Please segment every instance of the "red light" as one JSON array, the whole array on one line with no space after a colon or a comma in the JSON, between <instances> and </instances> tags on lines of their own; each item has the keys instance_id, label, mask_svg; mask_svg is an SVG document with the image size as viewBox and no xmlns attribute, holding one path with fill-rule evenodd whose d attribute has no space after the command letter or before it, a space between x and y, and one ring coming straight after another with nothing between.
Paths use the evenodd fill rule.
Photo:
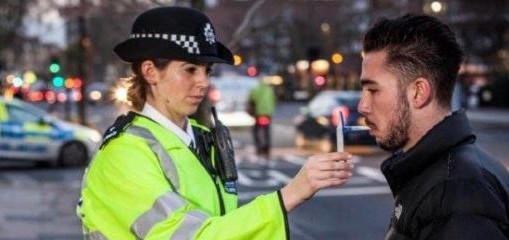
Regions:
<instances>
[{"instance_id":1,"label":"red light","mask_svg":"<svg viewBox=\"0 0 509 240\"><path fill-rule=\"evenodd\" d=\"M81 88L83 84L83 82L81 78L74 78L73 84L74 86L74 88Z\"/></svg>"},{"instance_id":2,"label":"red light","mask_svg":"<svg viewBox=\"0 0 509 240\"><path fill-rule=\"evenodd\" d=\"M214 104L220 100L221 96L221 94L219 90L215 88L210 88L208 92L208 99Z\"/></svg>"},{"instance_id":3,"label":"red light","mask_svg":"<svg viewBox=\"0 0 509 240\"><path fill-rule=\"evenodd\" d=\"M341 107L337 107L333 110L332 117L332 122L334 126L338 126L340 119L341 114L343 117L343 125L344 123L345 125L349 115L349 110L348 108L344 106L339 106Z\"/></svg>"},{"instance_id":4,"label":"red light","mask_svg":"<svg viewBox=\"0 0 509 240\"><path fill-rule=\"evenodd\" d=\"M28 100L31 101L39 101L43 100L44 97L42 92L38 91L32 91L34 92L29 92L28 96Z\"/></svg>"},{"instance_id":5,"label":"red light","mask_svg":"<svg viewBox=\"0 0 509 240\"><path fill-rule=\"evenodd\" d=\"M326 79L322 76L316 76L314 80L315 84L318 86L323 86L325 83Z\"/></svg>"},{"instance_id":6,"label":"red light","mask_svg":"<svg viewBox=\"0 0 509 240\"><path fill-rule=\"evenodd\" d=\"M271 121L270 117L264 116L259 116L257 117L256 118L256 124L260 126L268 126L271 122Z\"/></svg>"},{"instance_id":7,"label":"red light","mask_svg":"<svg viewBox=\"0 0 509 240\"><path fill-rule=\"evenodd\" d=\"M55 101L55 93L52 91L47 91L45 94L45 99L50 103L56 102Z\"/></svg>"},{"instance_id":8,"label":"red light","mask_svg":"<svg viewBox=\"0 0 509 240\"><path fill-rule=\"evenodd\" d=\"M61 92L62 93L58 93L57 96L57 101L60 102L65 102L67 100L67 96L66 94Z\"/></svg>"},{"instance_id":9,"label":"red light","mask_svg":"<svg viewBox=\"0 0 509 240\"><path fill-rule=\"evenodd\" d=\"M75 102L81 101L83 97L82 96L81 92L77 91L74 91L71 93L72 99Z\"/></svg>"},{"instance_id":10,"label":"red light","mask_svg":"<svg viewBox=\"0 0 509 240\"><path fill-rule=\"evenodd\" d=\"M258 71L256 67L252 66L250 66L249 68L248 66L247 72L248 76L253 77L257 75Z\"/></svg>"}]
</instances>

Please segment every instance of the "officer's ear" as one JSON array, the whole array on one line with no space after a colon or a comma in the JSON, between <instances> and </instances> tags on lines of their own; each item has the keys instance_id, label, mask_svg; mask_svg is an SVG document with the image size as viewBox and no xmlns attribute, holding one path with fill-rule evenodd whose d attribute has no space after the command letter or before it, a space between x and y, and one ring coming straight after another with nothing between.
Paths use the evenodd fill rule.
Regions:
<instances>
[{"instance_id":1,"label":"officer's ear","mask_svg":"<svg viewBox=\"0 0 509 240\"><path fill-rule=\"evenodd\" d=\"M150 85L155 85L159 82L158 73L157 69L154 64L153 61L149 60L146 60L142 62L141 67L141 73L143 77L148 83Z\"/></svg>"}]
</instances>

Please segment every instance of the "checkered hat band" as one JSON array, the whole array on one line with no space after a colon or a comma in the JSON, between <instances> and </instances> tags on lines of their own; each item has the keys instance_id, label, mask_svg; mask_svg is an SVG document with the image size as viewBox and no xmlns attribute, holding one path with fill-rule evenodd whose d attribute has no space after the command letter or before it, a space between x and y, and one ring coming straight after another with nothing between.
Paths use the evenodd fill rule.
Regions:
<instances>
[{"instance_id":1,"label":"checkered hat band","mask_svg":"<svg viewBox=\"0 0 509 240\"><path fill-rule=\"evenodd\" d=\"M191 54L200 54L200 50L198 46L198 42L196 41L195 36L186 35L178 34L171 34L149 33L133 33L135 34L131 34L131 38L135 39L140 38L151 38L167 40L175 43Z\"/></svg>"}]
</instances>

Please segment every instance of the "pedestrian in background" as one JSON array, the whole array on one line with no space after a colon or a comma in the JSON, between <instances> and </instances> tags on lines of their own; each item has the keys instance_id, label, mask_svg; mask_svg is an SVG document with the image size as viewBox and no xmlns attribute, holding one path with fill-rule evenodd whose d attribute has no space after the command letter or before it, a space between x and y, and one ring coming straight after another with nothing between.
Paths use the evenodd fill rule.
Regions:
<instances>
[{"instance_id":1,"label":"pedestrian in background","mask_svg":"<svg viewBox=\"0 0 509 240\"><path fill-rule=\"evenodd\" d=\"M269 82L271 77L263 75L259 77L258 84L250 91L248 102L251 114L255 119L255 123L252 129L253 139L257 155L262 158L261 160L268 164L269 162L271 146L271 132L272 116L276 107L276 96L273 88Z\"/></svg>"},{"instance_id":2,"label":"pedestrian in background","mask_svg":"<svg viewBox=\"0 0 509 240\"><path fill-rule=\"evenodd\" d=\"M347 181L351 175L350 155L346 153L335 153L310 156L295 178L280 190L260 196L238 209L236 179L227 177L222 172L225 159L216 154L224 150L214 132L188 117L195 113L209 85L209 75L213 63L233 63L232 53L217 40L213 26L205 15L193 9L177 7L162 7L149 10L138 16L134 22L130 38L115 47L115 53L123 60L130 63L134 74L130 79L129 98L135 111L122 116L107 130L101 147L85 172L81 197L77 212L82 220L85 239L287 239L289 234L286 214L313 196L319 189L341 185Z\"/></svg>"},{"instance_id":3,"label":"pedestrian in background","mask_svg":"<svg viewBox=\"0 0 509 240\"><path fill-rule=\"evenodd\" d=\"M476 144L476 138L464 111L451 112L451 98L463 54L451 30L437 19L426 15L407 15L393 19L382 18L364 36L363 49L364 55L361 74L362 96L357 109L365 116L371 133L383 149L394 153L382 163L381 167L394 196L394 211L386 239L507 239L509 235L509 176L505 167L499 162L480 149Z\"/></svg>"}]
</instances>

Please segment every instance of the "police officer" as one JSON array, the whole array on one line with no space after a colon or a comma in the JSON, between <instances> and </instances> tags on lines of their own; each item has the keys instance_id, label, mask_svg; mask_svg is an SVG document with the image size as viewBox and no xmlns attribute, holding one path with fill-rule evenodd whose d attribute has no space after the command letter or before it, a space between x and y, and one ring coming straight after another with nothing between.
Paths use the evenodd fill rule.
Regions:
<instances>
[{"instance_id":1,"label":"police officer","mask_svg":"<svg viewBox=\"0 0 509 240\"><path fill-rule=\"evenodd\" d=\"M208 77L212 63L232 63L232 54L226 47L217 41L214 29L208 18L200 12L191 9L178 7L162 7L146 11L136 18L129 38L115 47L114 51L123 60L131 64L134 75L130 80L129 97L135 111L121 117L105 132L103 144L87 169L83 181L82 197L77 210L82 220L85 239L287 239L288 235L287 213L304 202L320 189L345 183L351 175L352 164L348 162L350 155L346 153L323 154L310 157L296 177L280 190L259 197L237 209L237 191L235 179L221 177L217 152L221 152L223 147L215 141L208 128L187 117L195 112L203 98L209 83Z\"/></svg>"}]
</instances>

